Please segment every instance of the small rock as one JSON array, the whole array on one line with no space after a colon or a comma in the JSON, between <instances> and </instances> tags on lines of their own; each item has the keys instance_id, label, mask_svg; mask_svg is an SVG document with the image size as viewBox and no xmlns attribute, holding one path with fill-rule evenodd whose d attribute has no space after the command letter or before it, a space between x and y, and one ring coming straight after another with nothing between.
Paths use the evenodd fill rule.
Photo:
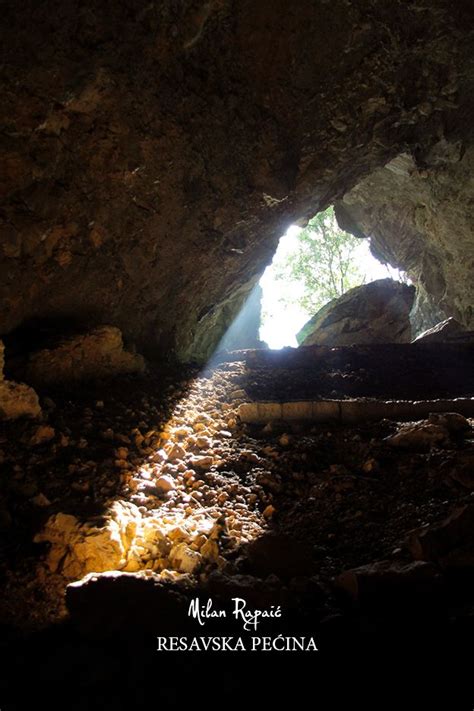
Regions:
<instances>
[{"instance_id":1,"label":"small rock","mask_svg":"<svg viewBox=\"0 0 474 711\"><path fill-rule=\"evenodd\" d=\"M271 519L273 516L276 510L274 506L270 505L268 505L264 510L262 515L267 519Z\"/></svg>"},{"instance_id":2,"label":"small rock","mask_svg":"<svg viewBox=\"0 0 474 711\"><path fill-rule=\"evenodd\" d=\"M73 490L81 493L85 493L89 491L90 487L90 483L87 481L83 481L85 482L73 482L71 486Z\"/></svg>"},{"instance_id":3,"label":"small rock","mask_svg":"<svg viewBox=\"0 0 474 711\"><path fill-rule=\"evenodd\" d=\"M191 457L190 461L190 465L197 468L206 468L212 466L213 462L213 457L209 455L204 456L195 456Z\"/></svg>"},{"instance_id":4,"label":"small rock","mask_svg":"<svg viewBox=\"0 0 474 711\"><path fill-rule=\"evenodd\" d=\"M211 562L217 562L219 555L219 547L217 542L210 538L201 546L200 551L201 555L207 560Z\"/></svg>"},{"instance_id":5,"label":"small rock","mask_svg":"<svg viewBox=\"0 0 474 711\"><path fill-rule=\"evenodd\" d=\"M120 469L128 469L130 465L129 464L127 460L123 459L118 459L116 460L115 461L115 466Z\"/></svg>"},{"instance_id":6,"label":"small rock","mask_svg":"<svg viewBox=\"0 0 474 711\"><path fill-rule=\"evenodd\" d=\"M202 563L202 557L200 553L191 549L184 541L174 546L171 550L169 555L170 561L174 568L180 572L185 573L194 573L199 569Z\"/></svg>"},{"instance_id":7,"label":"small rock","mask_svg":"<svg viewBox=\"0 0 474 711\"><path fill-rule=\"evenodd\" d=\"M30 440L30 446L35 446L43 444L52 440L55 436L55 431L53 427L46 425L39 425Z\"/></svg>"},{"instance_id":8,"label":"small rock","mask_svg":"<svg viewBox=\"0 0 474 711\"><path fill-rule=\"evenodd\" d=\"M166 493L169 491L174 491L176 488L176 483L174 479L166 474L164 474L158 478L156 482L156 487L158 491Z\"/></svg>"},{"instance_id":9,"label":"small rock","mask_svg":"<svg viewBox=\"0 0 474 711\"><path fill-rule=\"evenodd\" d=\"M39 493L31 499L32 503L36 506L42 508L44 508L50 506L51 504L50 500L42 493Z\"/></svg>"},{"instance_id":10,"label":"small rock","mask_svg":"<svg viewBox=\"0 0 474 711\"><path fill-rule=\"evenodd\" d=\"M212 445L212 440L208 437L204 435L200 435L196 437L196 445L201 449L209 449Z\"/></svg>"},{"instance_id":11,"label":"small rock","mask_svg":"<svg viewBox=\"0 0 474 711\"><path fill-rule=\"evenodd\" d=\"M366 473L371 473L375 472L378 468L378 464L376 460L372 458L364 462L364 463L362 467L363 472Z\"/></svg>"},{"instance_id":12,"label":"small rock","mask_svg":"<svg viewBox=\"0 0 474 711\"><path fill-rule=\"evenodd\" d=\"M178 459L181 460L185 456L186 450L179 444L177 443L173 445L171 444L167 445L167 449L169 446L168 456L170 460Z\"/></svg>"},{"instance_id":13,"label":"small rock","mask_svg":"<svg viewBox=\"0 0 474 711\"><path fill-rule=\"evenodd\" d=\"M445 444L449 439L448 431L445 427L427 422L420 422L416 423L409 423L401 426L396 434L385 439L388 445L396 448L409 449L424 451L428 450L435 446Z\"/></svg>"}]
</instances>

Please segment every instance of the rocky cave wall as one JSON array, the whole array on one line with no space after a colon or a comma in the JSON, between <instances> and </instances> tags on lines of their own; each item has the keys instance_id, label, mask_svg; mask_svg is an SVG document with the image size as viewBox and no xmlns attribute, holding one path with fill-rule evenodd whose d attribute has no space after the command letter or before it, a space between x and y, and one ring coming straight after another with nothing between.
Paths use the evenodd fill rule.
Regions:
<instances>
[{"instance_id":1,"label":"rocky cave wall","mask_svg":"<svg viewBox=\"0 0 474 711\"><path fill-rule=\"evenodd\" d=\"M460 141L449 142L442 138L431 149L427 155L415 157L406 153L400 155L367 177L344 196L335 208L340 225L354 233L371 237L371 247L376 256L406 271L418 288L417 312L423 316L424 323L418 326L431 326L445 315L453 316L468 328L474 328L474 283L472 279L474 267L474 145Z\"/></svg>"},{"instance_id":2,"label":"rocky cave wall","mask_svg":"<svg viewBox=\"0 0 474 711\"><path fill-rule=\"evenodd\" d=\"M2 3L0 142L1 161L0 336L41 318L92 326L108 323L121 328L126 338L147 354L177 354L181 359L209 353L270 259L280 236L291 222L307 218L350 191L358 181L409 148L424 156L439 139L468 140L473 91L472 50L473 8L471 2L347 0L284 2L280 0L250 0L82 2L47 0ZM459 272L446 270L446 305L452 304L469 319L457 289Z\"/></svg>"}]
</instances>

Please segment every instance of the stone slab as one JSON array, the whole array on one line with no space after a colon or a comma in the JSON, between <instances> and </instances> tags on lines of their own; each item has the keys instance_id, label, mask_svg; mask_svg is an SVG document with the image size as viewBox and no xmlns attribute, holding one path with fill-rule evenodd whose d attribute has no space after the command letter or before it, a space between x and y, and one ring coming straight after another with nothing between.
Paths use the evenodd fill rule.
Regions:
<instances>
[{"instance_id":1,"label":"stone slab","mask_svg":"<svg viewBox=\"0 0 474 711\"><path fill-rule=\"evenodd\" d=\"M242 422L250 424L264 424L277 420L292 421L337 422L348 424L385 419L400 421L407 421L421 419L434 412L456 412L468 417L474 417L474 398L456 398L450 399L411 401L351 400L294 401L282 402L252 402L244 403L239 406L238 413Z\"/></svg>"}]
</instances>

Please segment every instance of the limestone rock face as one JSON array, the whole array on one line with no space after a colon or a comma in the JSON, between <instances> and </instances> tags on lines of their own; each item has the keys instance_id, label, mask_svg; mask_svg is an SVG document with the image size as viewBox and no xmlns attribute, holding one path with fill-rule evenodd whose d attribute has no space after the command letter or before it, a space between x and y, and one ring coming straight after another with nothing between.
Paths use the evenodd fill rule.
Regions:
<instances>
[{"instance_id":1,"label":"limestone rock face","mask_svg":"<svg viewBox=\"0 0 474 711\"><path fill-rule=\"evenodd\" d=\"M10 333L32 319L77 319L86 330L102 323L115 323L140 352L174 352L181 357L192 357L203 342L208 353L214 349L242 302L239 289L248 293L271 259L279 238L292 222L309 218L347 192L362 178L409 146L427 152L444 127L452 134L466 135L471 128L474 69L472 65L472 3L441 0L378 2L374 0L333 0L329 2L268 0L163 2L74 3L55 0L34 3L2 2L1 155L0 335ZM457 278L445 275L450 301L456 300ZM419 214L432 215L429 205ZM416 249L425 254L424 241Z\"/></svg>"},{"instance_id":2,"label":"limestone rock face","mask_svg":"<svg viewBox=\"0 0 474 711\"><path fill-rule=\"evenodd\" d=\"M35 383L46 384L94 379L121 374L142 372L145 367L145 362L142 356L125 350L120 329L110 326L105 326L95 329L85 334L72 337L65 340L53 349L44 349L32 355L27 366L27 379Z\"/></svg>"},{"instance_id":3,"label":"limestone rock face","mask_svg":"<svg viewBox=\"0 0 474 711\"><path fill-rule=\"evenodd\" d=\"M317 345L340 346L359 344L386 343L402 343L411 341L411 330L409 316L414 297L415 288L388 279L382 279L352 289L323 307L301 330L297 335L299 345Z\"/></svg>"},{"instance_id":4,"label":"limestone rock face","mask_svg":"<svg viewBox=\"0 0 474 711\"><path fill-rule=\"evenodd\" d=\"M41 413L41 409L37 395L33 389L26 384L5 380L3 372L4 364L4 345L0 340L0 419L16 419L23 416L30 417L38 417Z\"/></svg>"},{"instance_id":5,"label":"limestone rock face","mask_svg":"<svg viewBox=\"0 0 474 711\"><path fill-rule=\"evenodd\" d=\"M474 262L474 204L472 200L474 164L474 146L459 140L448 141L444 136L429 150L414 157L411 153L400 154L382 168L377 169L347 193L336 206L336 215L341 226L359 236L370 236L372 251L385 261L406 271L423 296L422 301L431 301L434 309L456 319L467 328L474 328L474 284L472 277ZM440 320L439 316L434 322L425 324L425 329Z\"/></svg>"},{"instance_id":6,"label":"limestone rock face","mask_svg":"<svg viewBox=\"0 0 474 711\"><path fill-rule=\"evenodd\" d=\"M418 281L416 294L413 306L410 315L410 319L412 330L412 337L415 338L447 319L446 313L435 303L435 299L429 295L423 286Z\"/></svg>"}]
</instances>

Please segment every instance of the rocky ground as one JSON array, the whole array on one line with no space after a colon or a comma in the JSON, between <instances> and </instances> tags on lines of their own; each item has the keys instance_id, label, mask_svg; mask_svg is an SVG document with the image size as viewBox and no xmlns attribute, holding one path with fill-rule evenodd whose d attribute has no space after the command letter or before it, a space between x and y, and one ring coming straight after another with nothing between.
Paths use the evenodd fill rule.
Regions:
<instances>
[{"instance_id":1,"label":"rocky ground","mask_svg":"<svg viewBox=\"0 0 474 711\"><path fill-rule=\"evenodd\" d=\"M136 573L152 581L189 590L248 595L261 605L270 593L300 614L309 609L328 640L356 606L388 597L415 599L422 591L427 608L441 587L449 592L443 599L442 617L456 621L473 615L469 600L457 594L459 575L465 590L473 568L472 519L474 480L474 439L470 422L459 416L436 416L425 422L403 424L387 421L356 426L273 423L262 426L243 425L238 418L238 406L249 399L246 389L260 377L243 360L227 361L201 372L190 369L184 377L135 376L42 395L43 422L6 423L1 431L0 452L3 473L0 481L1 571L3 590L0 618L3 630L34 634L68 618L64 595L67 584L89 573L112 570ZM97 615L107 616L107 589Z\"/></svg>"}]
</instances>

